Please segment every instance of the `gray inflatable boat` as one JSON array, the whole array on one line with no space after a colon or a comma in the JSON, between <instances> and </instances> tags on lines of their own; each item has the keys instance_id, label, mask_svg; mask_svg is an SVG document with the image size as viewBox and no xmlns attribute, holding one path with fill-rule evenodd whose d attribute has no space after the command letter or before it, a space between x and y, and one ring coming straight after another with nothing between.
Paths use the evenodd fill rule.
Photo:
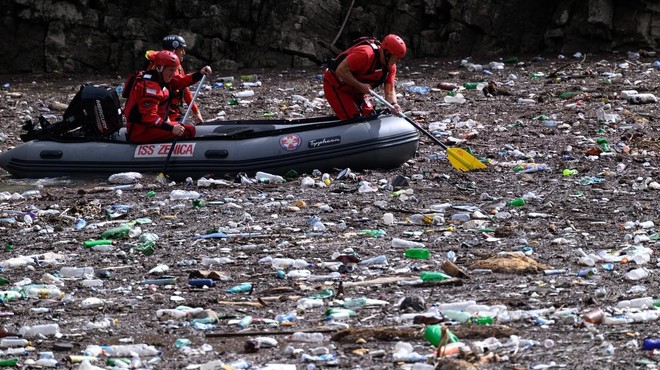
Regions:
<instances>
[{"instance_id":1,"label":"gray inflatable boat","mask_svg":"<svg viewBox=\"0 0 660 370\"><path fill-rule=\"evenodd\" d=\"M167 175L174 179L207 177L222 178L241 173L252 175L258 171L283 175L292 170L302 174L318 169L325 172L349 167L353 170L372 169L390 169L398 167L415 155L418 145L419 135L415 127L402 118L389 115L373 116L340 121L333 117L293 120L267 120L213 121L197 125L196 138L177 141L166 168ZM76 137L52 138L28 141L0 155L0 166L17 178L69 177L99 177L121 172L157 173L162 171L172 143L134 144L125 141L125 127L108 139L88 139Z\"/></svg>"}]
</instances>

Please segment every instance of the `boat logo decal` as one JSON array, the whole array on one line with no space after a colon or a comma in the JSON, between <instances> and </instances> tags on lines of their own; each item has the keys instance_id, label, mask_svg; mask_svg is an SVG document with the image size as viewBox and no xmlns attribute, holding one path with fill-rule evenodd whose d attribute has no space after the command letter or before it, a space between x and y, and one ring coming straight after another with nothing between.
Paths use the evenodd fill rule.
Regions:
<instances>
[{"instance_id":1,"label":"boat logo decal","mask_svg":"<svg viewBox=\"0 0 660 370\"><path fill-rule=\"evenodd\" d=\"M161 157L166 158L170 150L171 143L156 143L152 144L146 144L138 145L135 149L134 158L154 158ZM172 157L193 157L196 143L176 143L172 153Z\"/></svg>"},{"instance_id":2,"label":"boat logo decal","mask_svg":"<svg viewBox=\"0 0 660 370\"><path fill-rule=\"evenodd\" d=\"M281 137L279 141L280 145L284 150L288 151L292 151L297 150L300 146L302 142L301 137L295 134L291 134Z\"/></svg>"},{"instance_id":3,"label":"boat logo decal","mask_svg":"<svg viewBox=\"0 0 660 370\"><path fill-rule=\"evenodd\" d=\"M329 137L318 139L313 139L308 142L308 147L311 148L317 148L325 146L334 145L341 143L341 136L332 136L334 137Z\"/></svg>"}]
</instances>

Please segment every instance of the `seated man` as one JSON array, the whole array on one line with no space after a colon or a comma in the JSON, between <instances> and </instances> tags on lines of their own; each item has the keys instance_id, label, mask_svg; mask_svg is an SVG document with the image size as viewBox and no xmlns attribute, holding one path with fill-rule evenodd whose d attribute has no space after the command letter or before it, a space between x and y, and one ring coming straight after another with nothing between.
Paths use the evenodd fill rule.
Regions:
<instances>
[{"instance_id":1,"label":"seated man","mask_svg":"<svg viewBox=\"0 0 660 370\"><path fill-rule=\"evenodd\" d=\"M191 138L195 136L195 125L187 124L183 125L179 122L170 122L169 116L170 91L177 90L187 87L200 80L203 74L209 76L212 72L210 66L205 66L198 72L185 75L176 73L181 61L172 51L162 50L154 58L154 69L146 71L136 79L125 107L125 112L127 123L127 136L129 141L136 143L143 143L163 141L167 141L177 137Z\"/></svg>"}]
</instances>

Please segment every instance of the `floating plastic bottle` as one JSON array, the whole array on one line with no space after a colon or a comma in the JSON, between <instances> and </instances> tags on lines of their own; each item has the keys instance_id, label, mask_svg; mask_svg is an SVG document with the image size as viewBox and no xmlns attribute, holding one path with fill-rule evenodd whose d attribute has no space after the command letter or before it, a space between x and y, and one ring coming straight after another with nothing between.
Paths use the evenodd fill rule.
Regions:
<instances>
[{"instance_id":1,"label":"floating plastic bottle","mask_svg":"<svg viewBox=\"0 0 660 370\"><path fill-rule=\"evenodd\" d=\"M58 287L50 285L35 284L24 286L21 290L22 297L31 298L47 299L56 298L60 298L64 296L64 294Z\"/></svg>"},{"instance_id":2,"label":"floating plastic bottle","mask_svg":"<svg viewBox=\"0 0 660 370\"><path fill-rule=\"evenodd\" d=\"M290 340L292 341L301 342L316 343L323 342L324 338L324 334L317 332L296 332L291 335Z\"/></svg>"},{"instance_id":3,"label":"floating plastic bottle","mask_svg":"<svg viewBox=\"0 0 660 370\"><path fill-rule=\"evenodd\" d=\"M255 94L253 90L243 90L245 91L241 91L234 94L237 98L242 98L251 97Z\"/></svg>"},{"instance_id":4,"label":"floating plastic bottle","mask_svg":"<svg viewBox=\"0 0 660 370\"><path fill-rule=\"evenodd\" d=\"M424 338L431 344L436 347L440 344L442 336L443 327L436 325L429 325L426 329L424 333ZM454 343L459 341L458 337L454 334L448 329L444 328L446 336L446 343Z\"/></svg>"},{"instance_id":5,"label":"floating plastic bottle","mask_svg":"<svg viewBox=\"0 0 660 370\"><path fill-rule=\"evenodd\" d=\"M456 104L462 104L466 102L466 98L461 93L457 93L453 95L446 95L443 99L445 103Z\"/></svg>"},{"instance_id":6,"label":"floating plastic bottle","mask_svg":"<svg viewBox=\"0 0 660 370\"><path fill-rule=\"evenodd\" d=\"M44 325L25 326L21 327L18 332L24 338L33 338L39 336L45 336L50 337L58 335L60 331L58 324L42 324Z\"/></svg>"},{"instance_id":7,"label":"floating plastic bottle","mask_svg":"<svg viewBox=\"0 0 660 370\"><path fill-rule=\"evenodd\" d=\"M518 198L508 201L507 204L509 206L516 207L520 207L526 204L525 199L521 197L522 198Z\"/></svg>"},{"instance_id":8,"label":"floating plastic bottle","mask_svg":"<svg viewBox=\"0 0 660 370\"><path fill-rule=\"evenodd\" d=\"M232 294L236 293L240 293L249 292L253 289L253 287L251 283L244 283L231 287L225 291L228 293L232 293Z\"/></svg>"},{"instance_id":9,"label":"floating plastic bottle","mask_svg":"<svg viewBox=\"0 0 660 370\"><path fill-rule=\"evenodd\" d=\"M374 265L387 264L388 262L387 258L384 254L379 256L373 257L372 258L364 259L359 262L359 264L364 265Z\"/></svg>"},{"instance_id":10,"label":"floating plastic bottle","mask_svg":"<svg viewBox=\"0 0 660 370\"><path fill-rule=\"evenodd\" d=\"M513 171L519 174L530 173L549 170L549 168L546 164L526 163L528 164L523 164L513 167Z\"/></svg>"},{"instance_id":11,"label":"floating plastic bottle","mask_svg":"<svg viewBox=\"0 0 660 370\"><path fill-rule=\"evenodd\" d=\"M422 281L427 282L436 281L440 281L452 278L446 274L439 272L425 271L421 273L420 277Z\"/></svg>"},{"instance_id":12,"label":"floating plastic bottle","mask_svg":"<svg viewBox=\"0 0 660 370\"><path fill-rule=\"evenodd\" d=\"M132 228L128 225L125 224L120 226L109 229L105 231L101 234L101 239L115 239L128 237L131 229Z\"/></svg>"},{"instance_id":13,"label":"floating plastic bottle","mask_svg":"<svg viewBox=\"0 0 660 370\"><path fill-rule=\"evenodd\" d=\"M408 218L410 223L412 224L419 225L430 225L435 223L436 221L436 214L413 214Z\"/></svg>"},{"instance_id":14,"label":"floating plastic bottle","mask_svg":"<svg viewBox=\"0 0 660 370\"><path fill-rule=\"evenodd\" d=\"M428 249L424 248L410 248L405 251L405 257L413 259L429 259L430 257L430 253Z\"/></svg>"},{"instance_id":15,"label":"floating plastic bottle","mask_svg":"<svg viewBox=\"0 0 660 370\"><path fill-rule=\"evenodd\" d=\"M397 238L393 238L391 242L392 247L397 248L407 248L405 249L414 248L418 248L422 249L426 247L423 243Z\"/></svg>"},{"instance_id":16,"label":"floating plastic bottle","mask_svg":"<svg viewBox=\"0 0 660 370\"><path fill-rule=\"evenodd\" d=\"M173 200L190 200L197 199L201 197L201 194L195 191L189 190L183 190L175 189L177 190L172 190L169 197Z\"/></svg>"},{"instance_id":17,"label":"floating plastic bottle","mask_svg":"<svg viewBox=\"0 0 660 370\"><path fill-rule=\"evenodd\" d=\"M268 173L259 171L258 173L257 171L255 177L259 182L264 183L284 183L285 179L281 176Z\"/></svg>"},{"instance_id":18,"label":"floating plastic bottle","mask_svg":"<svg viewBox=\"0 0 660 370\"><path fill-rule=\"evenodd\" d=\"M65 278L79 278L94 277L94 267L70 267L66 266L59 269L59 273L60 277Z\"/></svg>"},{"instance_id":19,"label":"floating plastic bottle","mask_svg":"<svg viewBox=\"0 0 660 370\"><path fill-rule=\"evenodd\" d=\"M648 351L657 350L655 349L660 349L660 339L656 338L645 338L643 342L642 349Z\"/></svg>"},{"instance_id":20,"label":"floating plastic bottle","mask_svg":"<svg viewBox=\"0 0 660 370\"><path fill-rule=\"evenodd\" d=\"M8 337L6 338L1 338L0 341L0 348L17 347L23 347L27 346L31 344L29 340L24 338L16 338Z\"/></svg>"},{"instance_id":21,"label":"floating plastic bottle","mask_svg":"<svg viewBox=\"0 0 660 370\"><path fill-rule=\"evenodd\" d=\"M19 358L13 357L15 358L4 359L0 360L0 367L16 367L19 362Z\"/></svg>"},{"instance_id":22,"label":"floating plastic bottle","mask_svg":"<svg viewBox=\"0 0 660 370\"><path fill-rule=\"evenodd\" d=\"M84 242L83 241L83 245L87 248L90 248L95 246L106 245L112 245L112 240L106 239L102 239L98 240L88 240Z\"/></svg>"},{"instance_id":23,"label":"floating plastic bottle","mask_svg":"<svg viewBox=\"0 0 660 370\"><path fill-rule=\"evenodd\" d=\"M408 92L412 92L424 95L428 94L430 90L430 87L426 86L410 85L412 86L408 86L407 89Z\"/></svg>"}]
</instances>

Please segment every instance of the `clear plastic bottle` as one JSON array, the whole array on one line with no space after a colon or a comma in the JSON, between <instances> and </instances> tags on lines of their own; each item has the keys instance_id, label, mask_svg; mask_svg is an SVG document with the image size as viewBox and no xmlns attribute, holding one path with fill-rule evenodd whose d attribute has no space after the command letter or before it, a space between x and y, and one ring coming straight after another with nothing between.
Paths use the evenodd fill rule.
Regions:
<instances>
[{"instance_id":1,"label":"clear plastic bottle","mask_svg":"<svg viewBox=\"0 0 660 370\"><path fill-rule=\"evenodd\" d=\"M160 355L161 352L153 346L145 344L131 344L127 345L113 345L105 347L105 351L108 357L113 357L134 356L133 353L140 357L151 357Z\"/></svg>"},{"instance_id":2,"label":"clear plastic bottle","mask_svg":"<svg viewBox=\"0 0 660 370\"><path fill-rule=\"evenodd\" d=\"M50 337L58 335L60 331L58 324L41 324L43 325L25 326L21 327L18 333L24 338L33 338L39 336L46 336Z\"/></svg>"},{"instance_id":3,"label":"clear plastic bottle","mask_svg":"<svg viewBox=\"0 0 660 370\"><path fill-rule=\"evenodd\" d=\"M411 85L413 86L408 86L407 89L408 92L412 92L424 95L428 94L430 90L430 88L429 86L425 86Z\"/></svg>"},{"instance_id":4,"label":"clear plastic bottle","mask_svg":"<svg viewBox=\"0 0 660 370\"><path fill-rule=\"evenodd\" d=\"M63 278L79 278L94 277L94 267L72 267L64 266L59 271L59 275Z\"/></svg>"},{"instance_id":5,"label":"clear plastic bottle","mask_svg":"<svg viewBox=\"0 0 660 370\"><path fill-rule=\"evenodd\" d=\"M245 91L241 91L234 94L237 98L242 98L251 97L255 94L253 90L243 90Z\"/></svg>"},{"instance_id":6,"label":"clear plastic bottle","mask_svg":"<svg viewBox=\"0 0 660 370\"><path fill-rule=\"evenodd\" d=\"M417 242L398 238L393 238L391 242L392 247L405 249L416 248L423 249L427 247L422 243Z\"/></svg>"},{"instance_id":7,"label":"clear plastic bottle","mask_svg":"<svg viewBox=\"0 0 660 370\"><path fill-rule=\"evenodd\" d=\"M296 332L291 335L290 340L299 342L318 343L323 342L324 338L324 334L317 332Z\"/></svg>"},{"instance_id":8,"label":"clear plastic bottle","mask_svg":"<svg viewBox=\"0 0 660 370\"><path fill-rule=\"evenodd\" d=\"M365 259L359 262L359 264L364 265L376 265L387 264L388 262L387 257L385 255L381 255L374 257L366 259Z\"/></svg>"},{"instance_id":9,"label":"clear plastic bottle","mask_svg":"<svg viewBox=\"0 0 660 370\"><path fill-rule=\"evenodd\" d=\"M23 347L27 346L31 344L29 340L24 338L19 338L7 337L5 338L1 338L0 341L0 348L17 347Z\"/></svg>"},{"instance_id":10,"label":"clear plastic bottle","mask_svg":"<svg viewBox=\"0 0 660 370\"><path fill-rule=\"evenodd\" d=\"M321 299L301 298L297 303L297 308L300 309L309 309L314 308L323 307L323 300Z\"/></svg>"},{"instance_id":11,"label":"clear plastic bottle","mask_svg":"<svg viewBox=\"0 0 660 370\"><path fill-rule=\"evenodd\" d=\"M255 178L260 182L267 183L284 183L285 179L281 176L268 173L259 171L260 172L256 172Z\"/></svg>"},{"instance_id":12,"label":"clear plastic bottle","mask_svg":"<svg viewBox=\"0 0 660 370\"><path fill-rule=\"evenodd\" d=\"M186 200L199 199L202 195L198 192L190 190L185 190L175 189L177 190L172 190L170 194L170 199L175 200Z\"/></svg>"},{"instance_id":13,"label":"clear plastic bottle","mask_svg":"<svg viewBox=\"0 0 660 370\"><path fill-rule=\"evenodd\" d=\"M436 214L414 214L409 217L409 221L411 224L420 225L430 225L435 223L436 221Z\"/></svg>"},{"instance_id":14,"label":"clear plastic bottle","mask_svg":"<svg viewBox=\"0 0 660 370\"><path fill-rule=\"evenodd\" d=\"M64 294L58 287L51 285L37 284L24 286L21 290L22 297L30 298L49 299L56 298L60 298L64 296Z\"/></svg>"},{"instance_id":15,"label":"clear plastic bottle","mask_svg":"<svg viewBox=\"0 0 660 370\"><path fill-rule=\"evenodd\" d=\"M311 265L307 261L303 259L283 258L273 258L271 262L272 267L276 269L286 269L291 267L296 268L305 268Z\"/></svg>"}]
</instances>

